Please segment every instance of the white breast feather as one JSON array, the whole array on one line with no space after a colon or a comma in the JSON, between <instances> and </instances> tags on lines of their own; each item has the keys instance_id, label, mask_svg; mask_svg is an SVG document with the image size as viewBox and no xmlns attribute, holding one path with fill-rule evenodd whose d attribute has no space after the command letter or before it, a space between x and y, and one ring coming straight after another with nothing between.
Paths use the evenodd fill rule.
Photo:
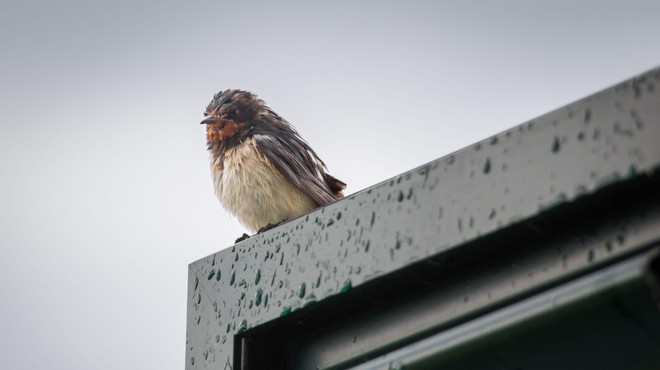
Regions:
<instances>
[{"instance_id":1,"label":"white breast feather","mask_svg":"<svg viewBox=\"0 0 660 370\"><path fill-rule=\"evenodd\" d=\"M248 139L226 153L224 157L212 159L211 167L216 194L225 208L231 213L247 228L254 232L268 224L276 224L283 220L287 220L308 212L317 207L315 203L301 191L287 180L257 149L254 139ZM220 161L224 164L221 170Z\"/></svg>"}]
</instances>

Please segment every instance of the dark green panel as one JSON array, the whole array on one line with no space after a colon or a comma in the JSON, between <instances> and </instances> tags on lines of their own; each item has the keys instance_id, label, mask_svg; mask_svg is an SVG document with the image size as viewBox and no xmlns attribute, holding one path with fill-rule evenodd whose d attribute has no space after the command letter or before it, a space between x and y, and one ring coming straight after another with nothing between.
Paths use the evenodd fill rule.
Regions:
<instances>
[{"instance_id":1,"label":"dark green panel","mask_svg":"<svg viewBox=\"0 0 660 370\"><path fill-rule=\"evenodd\" d=\"M645 254L619 263L539 294L517 303L398 350L355 368L361 370L401 367L408 369L540 369L657 369L660 364L660 313L645 281L644 268L649 256Z\"/></svg>"}]
</instances>

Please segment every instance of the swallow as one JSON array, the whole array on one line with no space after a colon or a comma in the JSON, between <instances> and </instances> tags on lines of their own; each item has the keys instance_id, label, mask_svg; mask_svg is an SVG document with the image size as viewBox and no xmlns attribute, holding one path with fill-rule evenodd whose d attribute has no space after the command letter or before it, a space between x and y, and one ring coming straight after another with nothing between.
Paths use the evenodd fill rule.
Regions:
<instances>
[{"instance_id":1,"label":"swallow","mask_svg":"<svg viewBox=\"0 0 660 370\"><path fill-rule=\"evenodd\" d=\"M225 209L236 217L240 223L252 232L262 232L287 221L342 198L346 184L326 172L326 165L299 134L294 127L268 107L262 99L247 91L228 89L215 94L206 108L201 124L206 125L207 148L210 154L211 173L216 194ZM235 242L249 238L246 233Z\"/></svg>"}]
</instances>

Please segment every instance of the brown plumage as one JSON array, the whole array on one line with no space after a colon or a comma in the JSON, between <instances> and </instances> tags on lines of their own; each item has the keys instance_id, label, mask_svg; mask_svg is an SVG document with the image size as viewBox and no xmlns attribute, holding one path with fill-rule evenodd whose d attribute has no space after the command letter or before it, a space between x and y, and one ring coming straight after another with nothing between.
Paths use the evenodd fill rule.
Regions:
<instances>
[{"instance_id":1,"label":"brown plumage","mask_svg":"<svg viewBox=\"0 0 660 370\"><path fill-rule=\"evenodd\" d=\"M216 93L207 108L202 124L206 124L207 143L211 158L211 169L216 193L223 206L251 231L261 231L341 198L346 184L327 173L325 165L289 123L267 107L263 101L253 94L243 90L227 90Z\"/></svg>"}]
</instances>

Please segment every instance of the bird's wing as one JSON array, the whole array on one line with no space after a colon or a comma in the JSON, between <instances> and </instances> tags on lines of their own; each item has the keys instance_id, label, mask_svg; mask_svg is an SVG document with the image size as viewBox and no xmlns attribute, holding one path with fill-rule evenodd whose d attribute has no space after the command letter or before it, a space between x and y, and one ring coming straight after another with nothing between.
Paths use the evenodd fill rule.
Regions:
<instances>
[{"instance_id":1,"label":"bird's wing","mask_svg":"<svg viewBox=\"0 0 660 370\"><path fill-rule=\"evenodd\" d=\"M253 136L258 148L289 181L319 205L323 206L342 197L341 190L346 186L342 182L325 173L324 164L301 138L292 137L288 140L276 138L266 134L258 134ZM336 187L340 188L338 192L332 192Z\"/></svg>"}]
</instances>

